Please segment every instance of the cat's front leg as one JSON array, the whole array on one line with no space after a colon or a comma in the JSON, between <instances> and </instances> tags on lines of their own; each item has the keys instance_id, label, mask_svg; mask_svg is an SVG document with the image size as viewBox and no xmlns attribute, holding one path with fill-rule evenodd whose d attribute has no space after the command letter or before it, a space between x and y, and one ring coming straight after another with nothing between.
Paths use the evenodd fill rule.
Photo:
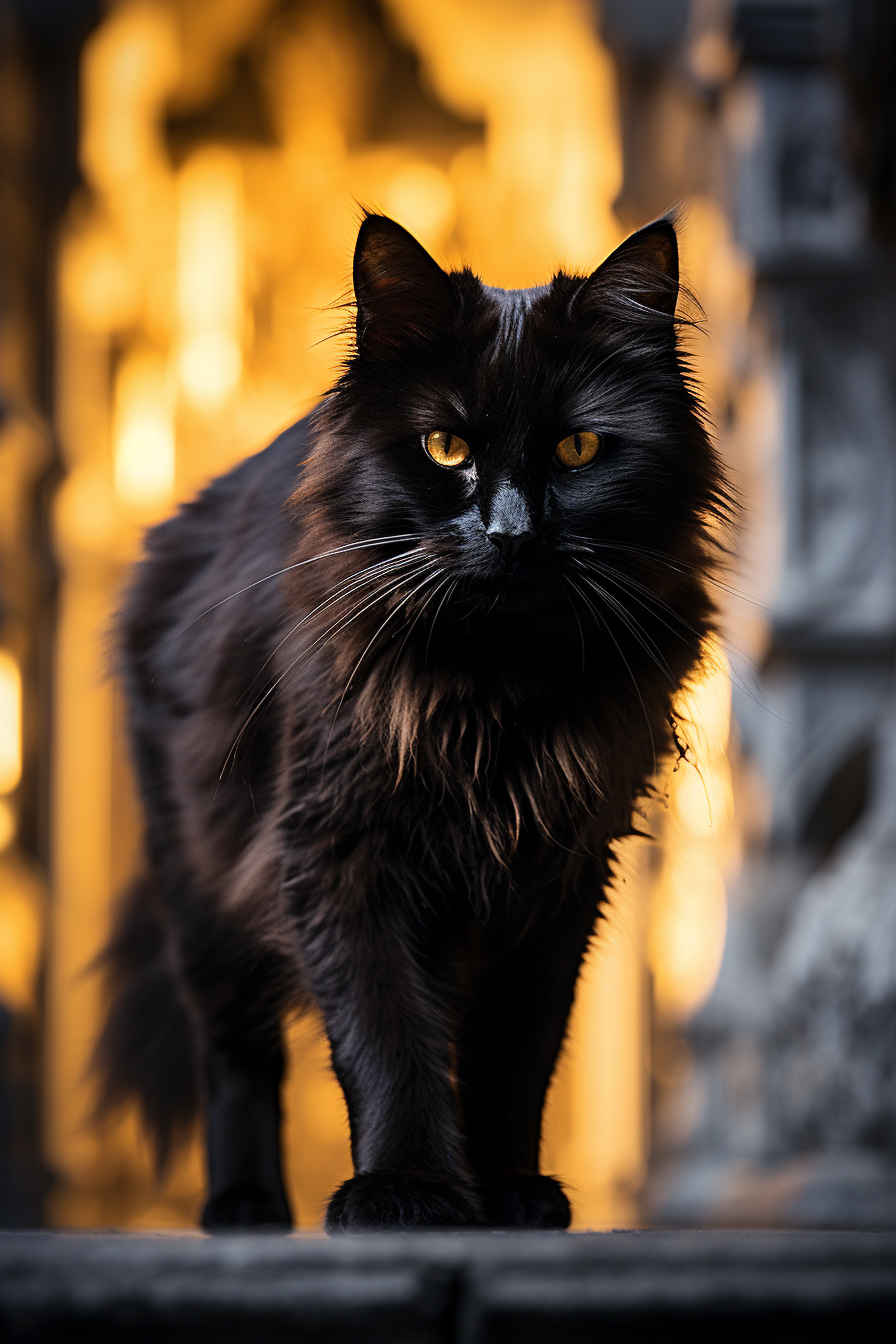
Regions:
<instances>
[{"instance_id":1,"label":"cat's front leg","mask_svg":"<svg viewBox=\"0 0 896 1344\"><path fill-rule=\"evenodd\" d=\"M303 959L310 984L324 1015L334 1068L347 1100L355 1175L335 1192L328 1207L326 1225L329 1232L369 1232L430 1227L460 1227L480 1224L482 1209L465 1158L452 1079L447 1016L441 996L416 959L412 934L388 901L368 896L328 900L326 920L309 911L299 920Z\"/></svg>"},{"instance_id":2,"label":"cat's front leg","mask_svg":"<svg viewBox=\"0 0 896 1344\"><path fill-rule=\"evenodd\" d=\"M200 909L201 916L174 930L176 961L199 1040L204 1079L208 1196L201 1215L202 1226L210 1232L246 1228L290 1229L292 1220L281 1169L280 1137L281 1115L280 1091L283 1072L281 1020L289 1000L287 988L295 968L280 955L269 952L247 928L225 918L210 905Z\"/></svg>"},{"instance_id":3,"label":"cat's front leg","mask_svg":"<svg viewBox=\"0 0 896 1344\"><path fill-rule=\"evenodd\" d=\"M219 1047L209 1047L206 1060L207 1114L206 1124L209 1189L201 1220L205 1230L216 1231L240 1228L290 1229L292 1221L281 1172L280 1143L280 1089L283 1069L282 1052L279 1045L270 1049L255 1049L250 1057Z\"/></svg>"},{"instance_id":4,"label":"cat's front leg","mask_svg":"<svg viewBox=\"0 0 896 1344\"><path fill-rule=\"evenodd\" d=\"M480 983L466 1011L458 1041L457 1075L469 1157L479 1182L486 1224L493 1227L563 1229L570 1223L570 1205L559 1183L539 1170L542 1114L548 1087L565 1032L578 972L596 917L600 883L596 876L592 894L562 893L559 883L538 893L544 912L521 937L510 921L495 920L486 937Z\"/></svg>"}]
</instances>

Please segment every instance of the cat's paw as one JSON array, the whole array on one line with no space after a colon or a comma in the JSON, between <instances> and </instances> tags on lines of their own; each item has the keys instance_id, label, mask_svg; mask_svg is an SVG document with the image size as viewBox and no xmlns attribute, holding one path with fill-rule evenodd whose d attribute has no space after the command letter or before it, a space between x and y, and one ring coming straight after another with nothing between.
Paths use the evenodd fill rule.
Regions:
<instances>
[{"instance_id":1,"label":"cat's paw","mask_svg":"<svg viewBox=\"0 0 896 1344\"><path fill-rule=\"evenodd\" d=\"M285 1196L281 1193L274 1193L261 1186L251 1185L241 1185L228 1188L208 1198L201 1216L201 1226L208 1231L223 1231L247 1228L289 1231L292 1226L292 1218Z\"/></svg>"},{"instance_id":2,"label":"cat's paw","mask_svg":"<svg viewBox=\"0 0 896 1344\"><path fill-rule=\"evenodd\" d=\"M484 1209L484 1220L487 1226L497 1228L563 1230L569 1226L571 1215L569 1202L559 1183L551 1177L524 1173L501 1173L482 1180L479 1187Z\"/></svg>"},{"instance_id":3,"label":"cat's paw","mask_svg":"<svg viewBox=\"0 0 896 1344\"><path fill-rule=\"evenodd\" d=\"M384 1231L468 1227L482 1225L482 1208L472 1187L459 1180L416 1173L365 1173L352 1178L339 1187L329 1202L325 1226L329 1233L370 1233Z\"/></svg>"}]
</instances>

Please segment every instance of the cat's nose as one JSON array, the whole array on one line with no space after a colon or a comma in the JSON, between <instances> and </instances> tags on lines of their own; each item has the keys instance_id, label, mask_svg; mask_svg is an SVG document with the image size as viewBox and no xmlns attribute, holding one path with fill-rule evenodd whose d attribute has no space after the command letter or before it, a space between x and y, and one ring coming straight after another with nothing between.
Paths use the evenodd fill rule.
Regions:
<instances>
[{"instance_id":1,"label":"cat's nose","mask_svg":"<svg viewBox=\"0 0 896 1344\"><path fill-rule=\"evenodd\" d=\"M488 539L499 551L502 557L507 560L515 559L523 545L534 537L534 532L530 530L524 530L516 532L510 532L494 530L488 530L487 535Z\"/></svg>"},{"instance_id":2,"label":"cat's nose","mask_svg":"<svg viewBox=\"0 0 896 1344\"><path fill-rule=\"evenodd\" d=\"M522 492L508 481L500 483L491 500L486 535L507 562L514 560L524 544L534 536L534 525L528 504Z\"/></svg>"}]
</instances>

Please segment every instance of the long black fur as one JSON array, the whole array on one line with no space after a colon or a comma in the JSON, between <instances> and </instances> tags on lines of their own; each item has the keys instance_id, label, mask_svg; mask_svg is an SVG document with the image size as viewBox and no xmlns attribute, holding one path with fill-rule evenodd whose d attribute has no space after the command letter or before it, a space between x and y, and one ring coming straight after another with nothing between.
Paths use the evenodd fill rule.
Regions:
<instances>
[{"instance_id":1,"label":"long black fur","mask_svg":"<svg viewBox=\"0 0 896 1344\"><path fill-rule=\"evenodd\" d=\"M290 1222L279 1169L280 1026L285 1012L313 1003L322 1011L350 1117L355 1176L333 1195L327 1217L331 1231L433 1225L566 1226L570 1208L558 1183L538 1172L541 1113L582 961L610 872L613 842L630 832L633 809L670 744L670 698L694 666L714 615L706 585L718 523L729 511L722 476L679 345L677 245L673 223L665 218L632 236L589 278L559 274L544 288L513 293L487 288L469 271L446 274L398 224L371 214L361 226L355 257L357 348L319 409L150 532L120 620L121 660L146 819L146 871L127 896L105 958L111 1007L97 1057L107 1105L134 1094L163 1153L201 1107L207 1123L210 1186L205 1226ZM588 468L564 472L553 454L559 439L585 429L601 436L601 452ZM426 455L424 439L435 428L458 434L472 449L466 465L443 468Z\"/></svg>"}]
</instances>

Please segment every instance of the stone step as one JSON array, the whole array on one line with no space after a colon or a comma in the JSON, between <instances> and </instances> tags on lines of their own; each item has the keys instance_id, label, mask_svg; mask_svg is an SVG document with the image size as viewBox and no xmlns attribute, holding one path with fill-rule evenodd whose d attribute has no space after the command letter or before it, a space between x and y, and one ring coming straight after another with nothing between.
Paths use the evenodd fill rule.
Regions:
<instances>
[{"instance_id":1,"label":"stone step","mask_svg":"<svg viewBox=\"0 0 896 1344\"><path fill-rule=\"evenodd\" d=\"M333 1239L309 1235L94 1234L49 1232L0 1233L0 1341L48 1341L221 1342L346 1344L364 1341L412 1344L486 1344L639 1340L674 1324L692 1340L767 1342L802 1329L818 1340L857 1326L864 1340L896 1340L896 1232L645 1231L604 1233L414 1233Z\"/></svg>"}]
</instances>

